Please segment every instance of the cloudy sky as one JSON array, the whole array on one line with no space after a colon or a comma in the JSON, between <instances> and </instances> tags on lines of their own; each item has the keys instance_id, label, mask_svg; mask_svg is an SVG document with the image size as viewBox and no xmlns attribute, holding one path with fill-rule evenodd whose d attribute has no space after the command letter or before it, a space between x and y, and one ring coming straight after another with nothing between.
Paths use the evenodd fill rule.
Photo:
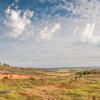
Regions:
<instances>
[{"instance_id":1,"label":"cloudy sky","mask_svg":"<svg viewBox=\"0 0 100 100\"><path fill-rule=\"evenodd\" d=\"M100 66L100 0L0 0L0 59L1 63L5 62L12 65L18 66L22 66L29 67L27 66L40 67L64 67L75 66L73 67L82 66Z\"/></svg>"}]
</instances>

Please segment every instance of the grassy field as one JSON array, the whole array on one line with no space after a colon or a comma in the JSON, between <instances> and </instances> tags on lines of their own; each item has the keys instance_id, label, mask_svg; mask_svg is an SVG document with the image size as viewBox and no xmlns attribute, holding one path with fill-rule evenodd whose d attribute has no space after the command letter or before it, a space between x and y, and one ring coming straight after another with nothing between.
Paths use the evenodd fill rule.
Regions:
<instances>
[{"instance_id":1,"label":"grassy field","mask_svg":"<svg viewBox=\"0 0 100 100\"><path fill-rule=\"evenodd\" d=\"M100 100L100 71L99 69L97 70L92 69L88 70L85 69L84 71L82 70L71 70L67 69L62 70L62 69L57 70L57 69L53 71L54 70L46 70L27 68L29 69L21 68L11 67L7 65L8 66L2 66L4 65L0 66L0 71L8 71L12 73L21 74L30 74L36 77L34 77L27 79L12 79L6 78L0 79L0 100ZM37 77L39 78L36 78Z\"/></svg>"}]
</instances>

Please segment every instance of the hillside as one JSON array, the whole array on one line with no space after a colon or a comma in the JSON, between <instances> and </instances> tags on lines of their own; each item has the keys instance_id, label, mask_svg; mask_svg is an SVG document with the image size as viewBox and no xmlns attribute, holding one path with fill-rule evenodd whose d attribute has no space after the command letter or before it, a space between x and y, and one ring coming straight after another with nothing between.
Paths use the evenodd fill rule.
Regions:
<instances>
[{"instance_id":1,"label":"hillside","mask_svg":"<svg viewBox=\"0 0 100 100\"><path fill-rule=\"evenodd\" d=\"M0 100L100 100L100 69L88 68L84 70L80 70L80 68L69 69L70 68L62 69L61 68L55 69L44 69L28 68L14 67L7 65L3 65L5 64L1 65L0 66L0 75L5 75L6 77L0 79ZM7 76L7 75L12 75L18 76L18 78L10 77Z\"/></svg>"}]
</instances>

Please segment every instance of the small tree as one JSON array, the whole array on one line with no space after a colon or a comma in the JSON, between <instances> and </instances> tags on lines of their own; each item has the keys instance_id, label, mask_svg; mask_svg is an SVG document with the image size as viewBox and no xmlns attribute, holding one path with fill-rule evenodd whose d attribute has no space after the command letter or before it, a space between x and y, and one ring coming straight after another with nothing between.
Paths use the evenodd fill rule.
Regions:
<instances>
[{"instance_id":1,"label":"small tree","mask_svg":"<svg viewBox=\"0 0 100 100\"><path fill-rule=\"evenodd\" d=\"M6 66L6 63L5 63L2 65Z\"/></svg>"}]
</instances>

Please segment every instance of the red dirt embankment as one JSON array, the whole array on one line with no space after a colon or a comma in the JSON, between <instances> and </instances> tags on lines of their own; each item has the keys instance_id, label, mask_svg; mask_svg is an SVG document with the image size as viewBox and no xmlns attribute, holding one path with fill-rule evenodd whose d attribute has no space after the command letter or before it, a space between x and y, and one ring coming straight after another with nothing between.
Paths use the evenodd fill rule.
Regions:
<instances>
[{"instance_id":1,"label":"red dirt embankment","mask_svg":"<svg viewBox=\"0 0 100 100\"><path fill-rule=\"evenodd\" d=\"M24 75L14 74L8 73L10 74L6 74L2 73L4 74L0 74L0 79L2 79L6 77L12 79L28 79L34 77L31 75Z\"/></svg>"}]
</instances>

